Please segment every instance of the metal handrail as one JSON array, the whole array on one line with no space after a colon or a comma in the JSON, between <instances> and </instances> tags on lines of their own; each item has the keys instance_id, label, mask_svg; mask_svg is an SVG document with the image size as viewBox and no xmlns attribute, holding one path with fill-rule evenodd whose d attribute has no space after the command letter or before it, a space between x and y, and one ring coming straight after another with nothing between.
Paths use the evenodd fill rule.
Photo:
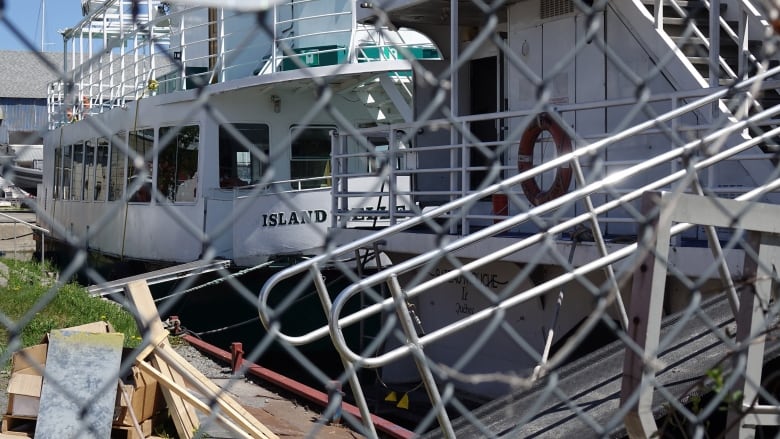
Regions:
<instances>
[{"instance_id":1,"label":"metal handrail","mask_svg":"<svg viewBox=\"0 0 780 439\"><path fill-rule=\"evenodd\" d=\"M402 169L393 171L393 175L411 176L431 173L456 175L467 174L473 171L487 170L487 167L470 166L464 158L463 163L456 163L449 167ZM479 121L499 119L505 120L517 119L520 126L524 125L533 114L526 110L459 117L458 121L465 125ZM340 181L347 181L351 178L371 175L367 171L345 172L334 164L334 199L339 200L362 197L366 193L342 191ZM465 143L447 145L427 146L423 149L407 148L397 150L392 157L388 151L381 151L381 155L391 160L408 155L412 156L420 152L466 150L474 146ZM622 99L556 106L556 112L564 115L574 111L634 104L633 100ZM652 98L652 102L669 102L672 107L696 97L711 95L713 90L698 90L690 93L669 93ZM387 136L390 131L416 132L425 125L394 125L388 128L371 128L358 131L353 135L370 136ZM334 161L367 158L372 157L376 152L367 148L358 152L341 152L334 149L333 156ZM404 195L446 195L461 196L464 191L462 187L452 187L448 190L404 192ZM626 160L614 161L606 160L602 163L605 168L618 169L635 164L637 160ZM712 128L707 125L688 126L679 126L675 128L678 132L695 131L697 138L699 132ZM468 220L482 218L503 219L497 216L487 217L478 214L463 213L463 231L468 230ZM749 156L742 155L728 160L767 160L769 155L753 154ZM334 211L333 220L336 224L339 216L362 215L366 212L343 211ZM451 121L437 120L426 123L433 126L446 129L453 126ZM685 109L675 115L679 117L706 105L679 107ZM662 133L661 128L654 128L651 124L642 130L642 134ZM480 147L499 146L505 145L505 141L479 142ZM714 192L739 192L736 188L727 188L707 187ZM587 141L596 142L610 135L590 135ZM624 193L632 189L610 188L609 193ZM408 213L391 211L391 217L408 217ZM766 81L764 87L776 87L776 81ZM501 166L499 170L515 170L515 167ZM614 222L620 219L600 219L601 222ZM741 89L749 89L747 85L743 84ZM351 137L352 132L341 137ZM721 93L728 89L720 88ZM467 127L462 131L469 132ZM778 72L776 67L772 72ZM763 121L770 122L775 119ZM770 73L763 77L769 77Z\"/></svg>"},{"instance_id":2,"label":"metal handrail","mask_svg":"<svg viewBox=\"0 0 780 439\"><path fill-rule=\"evenodd\" d=\"M402 346L373 359L368 358L352 351L347 345L341 329L369 316L394 307L392 298L368 307L343 318L339 317L346 303L359 292L386 281L392 276L397 276L420 266L438 255L451 252L506 230L533 217L537 217L556 208L630 176L636 172L682 156L698 147L703 142L698 140L597 182L571 192L559 198L452 242L439 249L424 253L365 278L341 291L333 302L329 330L339 352L366 367L380 367L394 361L410 352L410 346ZM688 170L681 170L655 182L637 189L617 199L599 206L591 212L587 212L553 226L547 230L521 240L512 245L420 284L405 291L406 297L411 298L434 286L439 285L470 271L541 242L548 236L552 236L587 222L591 217L621 206L665 185L682 179L689 175ZM421 344L427 344L451 334L454 330L458 330L489 318L499 309L505 309L559 287L575 278L571 273L538 285L517 296L507 299L492 307L465 318L452 326L421 336ZM695 164L694 171L704 169L754 146L764 140L780 134L780 128L776 128L757 138L751 139ZM636 248L636 244L630 244L631 251L625 251L626 247L576 269L579 277L630 256ZM759 187L735 199L748 200L780 187L780 179ZM724 135L738 132L756 120L744 121L707 136L703 141L710 141ZM314 331L292 339L303 345L322 337ZM780 107L769 111L773 114L780 113ZM686 229L676 229L673 235L679 234ZM495 186L508 186L510 182L506 182ZM378 241L377 234L369 242Z\"/></svg>"},{"instance_id":3,"label":"metal handrail","mask_svg":"<svg viewBox=\"0 0 780 439\"><path fill-rule=\"evenodd\" d=\"M667 122L694 109L716 102L735 90L722 89L650 120L643 122L612 136L579 148L569 154L552 159L529 170L430 210L419 215L380 230L340 247L327 249L325 253L276 273L261 288L258 301L259 316L264 326L271 330L272 312L268 306L270 296L276 286L284 280L309 271L317 271L331 260L352 254L358 249L371 247L374 243L422 224L430 223L436 218L541 174L562 165L596 153L611 143L633 136L656 124ZM513 217L461 238L449 245L448 249L459 248L510 229L534 216L544 215L575 199L628 177L639 169L651 167L679 157L694 145L699 145L702 141L695 142L662 154L622 172L613 174L608 178L576 190L557 199L534 208L523 214ZM321 327L299 336L290 336L273 329L281 339L293 345L304 345L327 336L331 330L350 325L367 316L392 307L392 300L367 307L349 316L340 319L339 315L347 294L354 294L356 290L343 291L333 303L330 327ZM664 178L596 208L595 212L589 212L554 226L554 231L563 231L592 216L620 206L622 202L637 198L646 190L654 190L686 176L686 170L681 170ZM778 133L780 129L775 129L715 155L698 163L699 167L711 166L718 161L735 155ZM738 133L750 124L769 118L780 113L780 106L738 122L707 136L707 139L727 133ZM546 233L540 233L521 242L526 246L539 241L549 234L554 233L552 229ZM762 80L764 76L757 76L738 84L736 89L743 90L752 86L754 82ZM364 288L376 278L372 276L357 283L354 288ZM326 291L318 291L322 300L331 301ZM393 267L393 271L409 266L409 261ZM780 66L767 72L766 76L780 72ZM494 258L506 252L493 254ZM344 352L349 356L355 353Z\"/></svg>"}]
</instances>

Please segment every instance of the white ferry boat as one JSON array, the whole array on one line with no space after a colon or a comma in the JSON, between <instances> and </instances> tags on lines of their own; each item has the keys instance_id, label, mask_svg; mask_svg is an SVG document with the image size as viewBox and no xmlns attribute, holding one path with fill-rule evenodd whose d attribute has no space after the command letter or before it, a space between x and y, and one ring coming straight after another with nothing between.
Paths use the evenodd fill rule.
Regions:
<instances>
[{"instance_id":1,"label":"white ferry boat","mask_svg":"<svg viewBox=\"0 0 780 439\"><path fill-rule=\"evenodd\" d=\"M53 231L53 242L68 243L111 258L160 266L214 258L229 259L241 268L279 258L315 255L323 245L326 225L331 221L330 134L344 127L344 120L356 126L377 126L411 120L411 58L438 58L438 48L416 31L383 29L355 24L355 2L309 1L279 1L263 12L243 12L195 6L185 2L110 0L83 2L84 20L64 32L66 76L49 86L49 131L45 139L43 180L38 193L39 219ZM355 183L374 191L373 176ZM361 202L374 207L379 198L372 195Z\"/></svg>"},{"instance_id":2,"label":"white ferry boat","mask_svg":"<svg viewBox=\"0 0 780 439\"><path fill-rule=\"evenodd\" d=\"M593 331L606 324L612 337L630 324L624 303L631 296L631 277L637 267L637 238L653 211L642 211L642 194L666 191L778 203L776 157L778 56L759 43L772 33L769 16L748 0L709 2L585 2L565 0L508 1L491 8L477 1L369 1L359 21L409 27L430 36L443 52L443 58L420 63L436 79L419 83L413 98L414 122L341 133L334 138L334 206L331 234L340 249L277 273L261 292L261 318L270 323L266 301L280 293L277 283L297 273L312 271L355 252L374 259L381 269L339 292L320 287L321 297L339 295L326 310L330 326L285 339L293 344L305 344L330 334L346 362L357 368L376 368L386 389L421 394L447 433L440 395L453 391L480 402L501 397L579 355L572 348L590 340L596 347L608 342ZM682 309L695 292L733 294L733 285L721 279L741 276L743 251L731 243L731 229L697 226L674 235L669 260L666 312ZM403 197L411 201L379 213L350 207L366 193L353 187L365 173L349 171L355 144L377 138L387 139L388 150L366 152L366 157L384 164L388 201ZM386 320L383 332L360 347L346 343L343 330L378 314ZM385 220L372 228L351 223L355 217ZM347 313L344 306L361 300L361 311ZM576 344L566 344L574 333L579 337Z\"/></svg>"}]
</instances>

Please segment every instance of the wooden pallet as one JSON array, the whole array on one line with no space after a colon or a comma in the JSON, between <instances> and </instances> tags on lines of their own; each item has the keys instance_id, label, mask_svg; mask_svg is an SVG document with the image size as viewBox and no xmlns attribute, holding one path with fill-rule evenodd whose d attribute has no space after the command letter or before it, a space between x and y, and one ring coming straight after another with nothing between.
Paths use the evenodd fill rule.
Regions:
<instances>
[{"instance_id":1,"label":"wooden pallet","mask_svg":"<svg viewBox=\"0 0 780 439\"><path fill-rule=\"evenodd\" d=\"M0 427L0 439L7 437L19 438L23 437L32 438L34 435L37 418L13 416L8 415L3 417ZM113 439L143 439L152 435L152 420L148 419L140 424L141 430L144 436L141 436L135 427L119 425L113 425L110 438Z\"/></svg>"}]
</instances>

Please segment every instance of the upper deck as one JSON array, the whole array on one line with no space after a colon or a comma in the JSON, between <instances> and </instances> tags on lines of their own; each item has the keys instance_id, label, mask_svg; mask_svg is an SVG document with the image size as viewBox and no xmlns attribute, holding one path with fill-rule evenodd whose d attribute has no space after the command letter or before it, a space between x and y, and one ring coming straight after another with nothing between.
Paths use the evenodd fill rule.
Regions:
<instances>
[{"instance_id":1,"label":"upper deck","mask_svg":"<svg viewBox=\"0 0 780 439\"><path fill-rule=\"evenodd\" d=\"M176 92L254 76L272 75L284 71L392 60L439 58L438 50L429 40L417 32L359 25L354 21L356 5L350 1L337 7L326 1L281 1L263 14L264 20L258 27L257 15L229 9L196 7L151 0L136 2L129 0L109 0L104 2L87 2L84 20L64 32L66 77L51 84L48 91L49 127L53 128L145 97Z\"/></svg>"}]
</instances>

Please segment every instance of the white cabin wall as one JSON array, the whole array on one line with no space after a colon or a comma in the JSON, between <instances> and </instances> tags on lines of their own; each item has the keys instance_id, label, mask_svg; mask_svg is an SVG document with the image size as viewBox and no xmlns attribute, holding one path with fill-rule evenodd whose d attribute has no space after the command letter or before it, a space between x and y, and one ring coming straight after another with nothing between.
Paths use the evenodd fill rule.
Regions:
<instances>
[{"instance_id":1,"label":"white cabin wall","mask_svg":"<svg viewBox=\"0 0 780 439\"><path fill-rule=\"evenodd\" d=\"M637 98L638 81L648 88L652 95L675 92L675 87L667 77L667 72L656 73L657 65L637 39L636 32L609 8L606 15L606 42L629 72L624 71L608 59L606 72L607 98L611 100ZM637 161L664 153L677 146L664 133L636 135L610 146L606 154L606 159L612 161ZM668 102L650 104L637 101L635 104L607 109L607 132L613 132L620 127L632 126L645 121L648 117L645 111L641 111L635 119L627 122L626 114L635 109L636 104L652 109L654 114L662 114L672 109ZM672 170L670 166L663 166L625 180L618 188L632 188L651 183L669 174ZM611 223L606 226L606 233L610 235L635 235L637 226L632 223ZM698 116L688 115L679 120L678 123L693 126L706 123L704 114ZM609 217L629 217L628 211L621 208L610 212ZM607 173L619 170L629 165L607 168ZM698 133L690 131L690 138L698 137Z\"/></svg>"},{"instance_id":2,"label":"white cabin wall","mask_svg":"<svg viewBox=\"0 0 780 439\"><path fill-rule=\"evenodd\" d=\"M575 60L575 72L576 82L574 95L576 102L596 102L605 100L607 95L606 79L607 75L607 62L605 54L595 41L604 38L605 31L603 26L598 26L596 35L586 44L581 48ZM573 138L573 149L580 143L586 144L607 131L606 110L601 108L578 110L575 114L574 125L577 131L577 139ZM582 14L575 17L577 41L587 37L589 19ZM594 180L588 177L594 173L593 160L581 160L580 165L587 182ZM590 198L594 205L603 204L606 200L606 196L602 194L595 194ZM583 203L578 203L575 208L575 213L582 213L587 209ZM604 20L604 13L593 19ZM574 186L580 186L575 177ZM598 156L603 159L605 153Z\"/></svg>"},{"instance_id":3,"label":"white cabin wall","mask_svg":"<svg viewBox=\"0 0 780 439\"><path fill-rule=\"evenodd\" d=\"M70 233L83 239L88 230L93 234L88 243L89 248L100 251L113 256L185 262L197 258L201 251L201 241L189 229L201 230L203 219L203 201L170 204L171 209L160 209L155 200L149 203L128 203L121 201L81 200L58 200L47 201L47 212ZM176 115L187 114L191 104L187 102L157 106L141 99L141 106L136 117L127 117L135 114L136 103L130 103L127 108L91 116L97 120L93 123L82 121L67 125L49 133L46 142L46 154L52 154L55 147L102 136L104 127L112 133L133 131L137 129L194 124L203 116L202 111L193 115L191 120L185 121L175 118ZM54 168L53 159L44 162L46 187L51 187ZM203 170L204 160L201 154L198 166ZM201 153L207 146L205 140L201 139ZM200 134L205 135L202 125Z\"/></svg>"},{"instance_id":4,"label":"white cabin wall","mask_svg":"<svg viewBox=\"0 0 780 439\"><path fill-rule=\"evenodd\" d=\"M603 62L598 61L599 57L593 50L579 51L572 62L560 64L574 48L583 27L575 14L568 14L541 21L539 14L539 1L514 4L508 8L508 40L511 50L536 77L529 77L508 59L506 68L509 111L529 111L537 113L549 110L533 108L538 105L540 92L538 78L544 78L547 82L546 94L547 102L554 106L602 100L604 94L603 85ZM581 115L582 123L588 126L586 132L599 131L599 119L603 120L603 111L600 116L597 110L589 110ZM518 133L508 141L516 145L519 141L526 122L525 118L512 118L509 123L510 133ZM550 144L534 149L534 161L538 163L555 156L554 145ZM577 124L581 114L566 112L561 115L573 132L579 130ZM535 178L541 187L548 187L556 174L552 170ZM517 164L518 151L516 146L510 149L507 164ZM532 222L519 226L519 231L531 233L538 229ZM510 214L516 214L518 208L514 206L510 208ZM523 198L521 187L514 188ZM572 143L576 148L576 139L572 137ZM510 175L515 175L518 171L510 171Z\"/></svg>"},{"instance_id":5,"label":"white cabin wall","mask_svg":"<svg viewBox=\"0 0 780 439\"><path fill-rule=\"evenodd\" d=\"M573 62L568 65L558 65L586 35L588 18L581 14L570 14L548 20L540 20L538 16L539 2L522 2L508 7L509 47L539 78L544 78L548 82L549 102L554 105L595 102L620 99L636 99L638 87L643 83L654 95L676 91L665 71L656 74L657 65L637 39L637 32L626 25L621 17L610 8L602 13L603 26L599 27L597 38L603 38L622 64L611 61L595 43L588 43L578 49ZM563 118L578 135L572 139L575 149L578 142L588 143L622 126L633 126L649 117L642 111L634 120L626 121L625 116L637 105L652 109L655 114L662 114L672 109L668 103L638 103L606 109L593 109L561 114ZM612 145L601 157L601 159L639 162L667 151L673 146L665 134L648 134L633 137ZM507 72L509 109L514 111L531 110L538 102L538 85L507 61ZM616 189L631 188L646 184L669 173L669 169L658 168L621 184ZM635 234L635 225L612 223L605 226L605 232L612 235ZM609 173L623 168L629 165L614 166L595 175L587 163L582 163L587 182L597 181ZM704 115L696 114L681 119L679 123L687 125L705 124ZM514 119L509 131L522 133L522 119ZM540 176L540 186L546 187L555 174L550 172ZM596 205L604 203L607 196L596 194L592 200ZM517 161L516 149L510 149L509 164ZM530 224L521 226L521 231L532 232L536 228ZM626 211L618 210L610 216L627 217ZM536 147L535 163L541 161L540 148ZM691 132L689 138L697 138L701 133ZM584 206L578 205L577 212L582 210ZM737 173L739 166L731 166ZM552 152L545 152L547 158ZM517 142L518 138L509 141Z\"/></svg>"},{"instance_id":6,"label":"white cabin wall","mask_svg":"<svg viewBox=\"0 0 780 439\"><path fill-rule=\"evenodd\" d=\"M664 70L658 73L655 61L638 39L643 34L625 22L625 18L608 7L601 17L605 24L599 28L599 35L622 62L622 66L611 61L595 43L589 43L578 49L573 62L568 65L558 64L586 34L587 17L581 14L571 14L544 21L538 18L538 2L520 2L508 8L509 44L515 55L540 78L548 82L549 102L554 106L622 99L636 99L638 87L643 84L654 95L674 92L675 88L669 76L686 70L673 69L674 74ZM563 112L562 117L576 133L573 141L575 148L578 142L588 143L621 127L633 126L650 118L643 110L632 120L625 120L627 114L638 105L659 115L673 109L669 103L647 103L635 101L629 105L604 109L580 110L575 114ZM662 133L650 133L633 137L611 145L601 158L606 160L624 162L594 175L588 163L582 163L587 182L602 179L605 174L616 171L679 146ZM538 95L537 84L507 61L507 88L509 109L513 111L534 110ZM633 188L650 183L669 173L672 169L668 166L658 168L622 182L616 189ZM738 164L721 165L716 175L720 178L727 176L731 183L751 185L747 174ZM611 223L605 226L605 232L611 235L635 235L635 225L623 223ZM707 115L700 112L678 119L679 126L693 126L705 124ZM550 172L537 177L541 187L546 187L555 174ZM595 205L602 204L608 197L603 194L595 194L592 198ZM510 123L510 133L523 127L521 118ZM688 141L700 137L701 132L689 131L682 141ZM515 148L511 150L507 163L516 163L517 152ZM609 215L615 217L628 217L626 210L617 210ZM675 83L690 84L692 79L675 77ZM529 224L520 227L522 231L531 232L535 227ZM541 148L537 146L535 162L541 161ZM580 213L584 207L581 203L576 209ZM553 152L545 152L545 157L551 157ZM517 142L519 137L508 141Z\"/></svg>"},{"instance_id":7,"label":"white cabin wall","mask_svg":"<svg viewBox=\"0 0 780 439\"><path fill-rule=\"evenodd\" d=\"M231 258L233 243L233 227L222 227L218 234L216 231L224 221L229 221L233 210L232 191L219 191L219 155L218 151L219 141L219 124L212 118L206 118L202 123L201 144L202 148L198 174L202 180L200 189L205 196L204 205L205 210L202 229L208 236L211 246L215 252L214 256L220 258Z\"/></svg>"},{"instance_id":8,"label":"white cabin wall","mask_svg":"<svg viewBox=\"0 0 780 439\"><path fill-rule=\"evenodd\" d=\"M197 258L202 252L201 240L190 230L203 230L204 200L197 197L195 202L183 202L171 204L172 209L161 209L156 200L149 203L127 203L126 219L120 228L125 241L120 254L156 260L186 262ZM114 126L121 123L123 131L131 131L144 128L156 128L155 136L159 137L159 127L177 127L191 125L199 125L199 152L198 175L200 180L205 166L204 152L209 148L208 133L201 122L205 117L205 109L191 114L191 102L187 101L158 105L142 101L137 120L113 112L103 113L120 119L109 125ZM198 180L197 191L202 191L204 182ZM157 163L156 156L153 164L154 174L156 179ZM181 119L183 114L189 114L190 119ZM134 111L134 106L130 106L129 111Z\"/></svg>"}]
</instances>

